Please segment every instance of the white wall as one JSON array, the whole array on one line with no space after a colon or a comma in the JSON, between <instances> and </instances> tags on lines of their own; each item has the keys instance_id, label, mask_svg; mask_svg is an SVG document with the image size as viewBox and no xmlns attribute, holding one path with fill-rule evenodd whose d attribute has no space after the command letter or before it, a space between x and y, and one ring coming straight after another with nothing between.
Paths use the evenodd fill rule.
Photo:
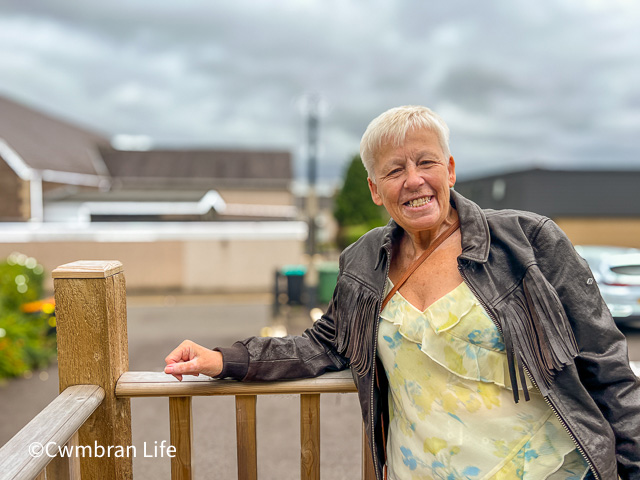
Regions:
<instances>
[{"instance_id":1,"label":"white wall","mask_svg":"<svg viewBox=\"0 0 640 480\"><path fill-rule=\"evenodd\" d=\"M59 265L78 260L120 260L124 266L128 290L172 290L214 292L272 291L274 270L282 265L303 262L306 225L300 222L237 222L213 223L155 224L91 224L82 228L48 224L0 224L0 258L4 258L13 252L19 252L35 258L46 268L48 290L52 290L51 271Z\"/></svg>"}]
</instances>

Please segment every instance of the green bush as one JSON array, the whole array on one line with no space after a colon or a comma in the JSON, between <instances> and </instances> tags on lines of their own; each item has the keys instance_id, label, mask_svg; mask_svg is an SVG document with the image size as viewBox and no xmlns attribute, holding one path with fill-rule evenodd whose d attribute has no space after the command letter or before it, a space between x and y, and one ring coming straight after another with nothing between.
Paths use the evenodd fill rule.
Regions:
<instances>
[{"instance_id":1,"label":"green bush","mask_svg":"<svg viewBox=\"0 0 640 480\"><path fill-rule=\"evenodd\" d=\"M21 254L12 254L5 261L0 263L0 378L18 376L37 368L45 367L55 355L56 347L54 331L55 320L51 303L30 313L23 311L23 305L39 300L43 293L44 268L34 259Z\"/></svg>"}]
</instances>

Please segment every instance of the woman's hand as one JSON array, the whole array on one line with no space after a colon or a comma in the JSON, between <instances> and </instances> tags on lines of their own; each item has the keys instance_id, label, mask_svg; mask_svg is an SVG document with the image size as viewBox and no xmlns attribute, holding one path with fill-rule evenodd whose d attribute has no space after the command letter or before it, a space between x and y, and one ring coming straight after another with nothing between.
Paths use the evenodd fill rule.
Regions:
<instances>
[{"instance_id":1,"label":"woman's hand","mask_svg":"<svg viewBox=\"0 0 640 480\"><path fill-rule=\"evenodd\" d=\"M183 375L192 375L197 376L201 373L210 376L216 376L222 371L223 365L222 354L217 351L213 351L197 344L189 340L185 340L165 358L166 365L164 372L172 375L181 381Z\"/></svg>"}]
</instances>

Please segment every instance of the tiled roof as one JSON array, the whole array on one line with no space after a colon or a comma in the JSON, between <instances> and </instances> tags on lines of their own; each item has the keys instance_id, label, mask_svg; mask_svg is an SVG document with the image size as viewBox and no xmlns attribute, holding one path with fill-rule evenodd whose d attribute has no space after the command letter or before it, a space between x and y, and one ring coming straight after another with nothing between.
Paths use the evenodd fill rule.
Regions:
<instances>
[{"instance_id":1,"label":"tiled roof","mask_svg":"<svg viewBox=\"0 0 640 480\"><path fill-rule=\"evenodd\" d=\"M292 181L292 162L290 152L285 151L213 150L170 150L124 151L109 149L101 149L102 156L112 177L116 179L145 181L150 179L155 182L187 180L253 181L276 182L276 183Z\"/></svg>"},{"instance_id":2,"label":"tiled roof","mask_svg":"<svg viewBox=\"0 0 640 480\"><path fill-rule=\"evenodd\" d=\"M201 186L206 190L216 185L230 184L281 188L287 186L293 177L291 153L286 151L236 150L176 150L164 149L144 151L128 151L116 150L111 147L107 138L63 121L0 96L0 137L30 167L34 169L111 176L118 186L138 187L152 186L174 188Z\"/></svg>"},{"instance_id":3,"label":"tiled roof","mask_svg":"<svg viewBox=\"0 0 640 480\"><path fill-rule=\"evenodd\" d=\"M53 170L89 174L103 174L100 170L101 162L96 147L108 144L108 139L98 134L76 126L0 96L0 136L23 160L28 166L40 170Z\"/></svg>"}]
</instances>

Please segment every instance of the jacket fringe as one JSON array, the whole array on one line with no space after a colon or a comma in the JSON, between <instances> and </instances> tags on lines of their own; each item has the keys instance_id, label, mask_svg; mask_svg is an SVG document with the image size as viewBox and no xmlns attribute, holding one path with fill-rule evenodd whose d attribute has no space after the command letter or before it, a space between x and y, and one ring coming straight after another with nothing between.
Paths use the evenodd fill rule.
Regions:
<instances>
[{"instance_id":1,"label":"jacket fringe","mask_svg":"<svg viewBox=\"0 0 640 480\"><path fill-rule=\"evenodd\" d=\"M519 401L518 385L515 371L518 370L525 400L530 400L526 385L525 365L542 395L548 395L555 374L571 363L578 354L578 346L567 317L556 291L546 280L537 265L529 267L522 281L523 288L515 291L510 295L510 300L503 312L504 317L501 322L507 355L510 376L515 402Z\"/></svg>"},{"instance_id":2,"label":"jacket fringe","mask_svg":"<svg viewBox=\"0 0 640 480\"><path fill-rule=\"evenodd\" d=\"M337 330L336 347L339 353L349 359L351 367L358 375L363 376L371 369L372 359L374 328L377 318L380 299L376 293L358 282L352 281L340 281L336 289L338 310L336 316Z\"/></svg>"}]
</instances>

